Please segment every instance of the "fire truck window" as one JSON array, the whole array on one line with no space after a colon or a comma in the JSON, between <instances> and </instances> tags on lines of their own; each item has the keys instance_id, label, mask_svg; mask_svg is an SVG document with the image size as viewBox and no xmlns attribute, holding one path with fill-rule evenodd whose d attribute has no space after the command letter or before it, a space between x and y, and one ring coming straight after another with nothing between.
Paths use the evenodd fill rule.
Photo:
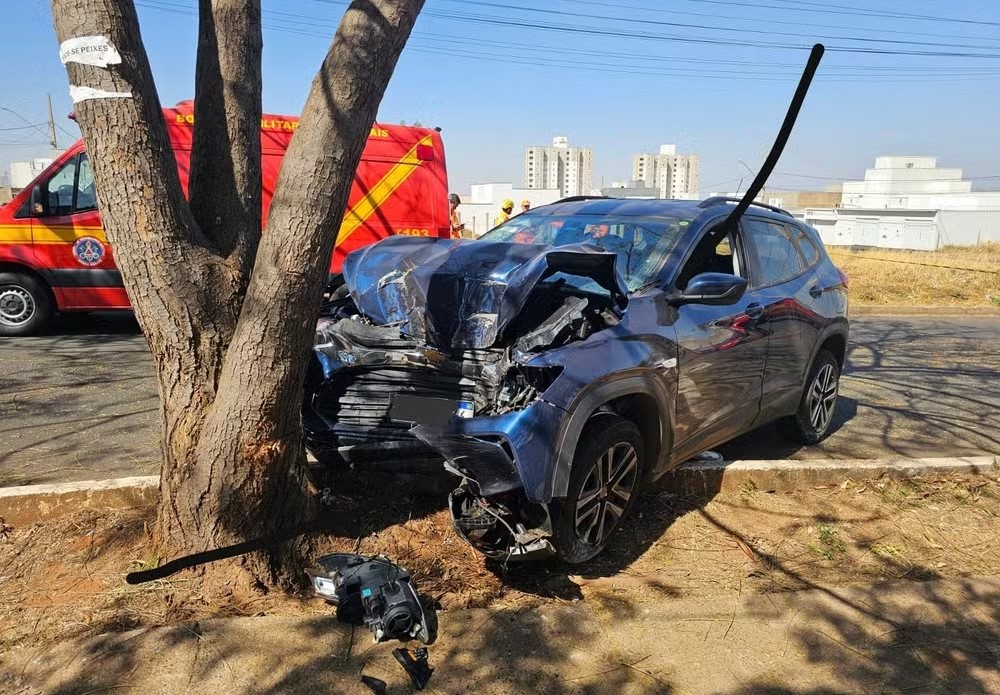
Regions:
<instances>
[{"instance_id":1,"label":"fire truck window","mask_svg":"<svg viewBox=\"0 0 1000 695\"><path fill-rule=\"evenodd\" d=\"M80 158L79 163L79 170L77 180L77 193L74 211L79 212L97 209L97 201L92 170L91 169L87 155L83 154Z\"/></svg>"},{"instance_id":2,"label":"fire truck window","mask_svg":"<svg viewBox=\"0 0 1000 695\"><path fill-rule=\"evenodd\" d=\"M46 184L47 194L47 203L46 216L59 216L72 214L73 208L73 202L76 172L76 159L74 158L53 175Z\"/></svg>"}]
</instances>

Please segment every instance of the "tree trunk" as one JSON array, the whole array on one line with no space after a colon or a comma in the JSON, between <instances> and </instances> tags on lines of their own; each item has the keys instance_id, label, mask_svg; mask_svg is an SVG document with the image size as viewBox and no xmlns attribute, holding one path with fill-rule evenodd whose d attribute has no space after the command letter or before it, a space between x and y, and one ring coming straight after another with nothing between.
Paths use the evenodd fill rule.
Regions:
<instances>
[{"instance_id":1,"label":"tree trunk","mask_svg":"<svg viewBox=\"0 0 1000 695\"><path fill-rule=\"evenodd\" d=\"M194 128L189 187L190 205L199 227L213 242L232 268L235 293L241 299L251 272L260 236L262 192L261 187L261 54L262 48L260 0L199 0L199 40L195 81Z\"/></svg>"},{"instance_id":2,"label":"tree trunk","mask_svg":"<svg viewBox=\"0 0 1000 695\"><path fill-rule=\"evenodd\" d=\"M131 301L154 358L160 389L163 453L157 533L165 552L171 555L200 551L281 532L313 514L315 501L308 493L301 427L302 386L330 258L358 162L379 103L424 0L354 0L346 12L310 94L280 174L266 232L259 238L260 9L258 0L201 0L198 88L195 125L197 142L192 158L192 206L184 201L132 0L52 0L58 39L105 35L124 60L108 68L68 62L69 83L132 96L91 98L77 104L78 119L92 162L103 221ZM296 581L299 545L293 543L244 558L243 565L264 586ZM222 89L212 100L212 83ZM233 84L243 74L246 85Z\"/></svg>"}]
</instances>

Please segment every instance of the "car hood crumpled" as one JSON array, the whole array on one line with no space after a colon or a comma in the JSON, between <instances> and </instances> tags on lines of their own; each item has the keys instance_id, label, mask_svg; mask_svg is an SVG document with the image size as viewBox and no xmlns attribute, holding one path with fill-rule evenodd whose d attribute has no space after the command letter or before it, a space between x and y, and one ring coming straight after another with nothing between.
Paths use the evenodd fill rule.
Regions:
<instances>
[{"instance_id":1,"label":"car hood crumpled","mask_svg":"<svg viewBox=\"0 0 1000 695\"><path fill-rule=\"evenodd\" d=\"M439 348L477 349L492 346L529 300L532 291L539 282L557 273L588 277L607 290L616 304L622 308L626 300L626 285L616 266L616 255L589 244L558 247L500 242L393 236L347 255L343 268L344 278L359 311L375 323L399 326L402 333Z\"/></svg>"}]
</instances>

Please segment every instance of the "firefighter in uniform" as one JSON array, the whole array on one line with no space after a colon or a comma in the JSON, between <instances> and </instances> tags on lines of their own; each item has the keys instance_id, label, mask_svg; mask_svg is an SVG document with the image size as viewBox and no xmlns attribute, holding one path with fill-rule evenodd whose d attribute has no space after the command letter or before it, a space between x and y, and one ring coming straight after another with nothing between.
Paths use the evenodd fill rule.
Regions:
<instances>
[{"instance_id":1,"label":"firefighter in uniform","mask_svg":"<svg viewBox=\"0 0 1000 695\"><path fill-rule=\"evenodd\" d=\"M501 206L501 212L497 216L494 222L494 226L498 226L506 222L510 219L514 204L512 199L503 199Z\"/></svg>"}]
</instances>

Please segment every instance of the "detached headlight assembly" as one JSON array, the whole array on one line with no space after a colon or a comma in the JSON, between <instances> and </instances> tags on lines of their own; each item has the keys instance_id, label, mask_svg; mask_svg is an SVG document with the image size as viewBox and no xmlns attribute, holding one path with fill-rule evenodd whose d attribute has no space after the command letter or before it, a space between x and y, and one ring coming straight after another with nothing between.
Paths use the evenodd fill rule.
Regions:
<instances>
[{"instance_id":1,"label":"detached headlight assembly","mask_svg":"<svg viewBox=\"0 0 1000 695\"><path fill-rule=\"evenodd\" d=\"M337 620L354 625L364 624L369 628L376 643L396 639L404 642L415 639L430 645L436 639L437 621L433 609L424 610L408 571L383 556L367 556L345 553L335 553L317 558L318 568L306 570L316 595L337 605Z\"/></svg>"}]
</instances>

